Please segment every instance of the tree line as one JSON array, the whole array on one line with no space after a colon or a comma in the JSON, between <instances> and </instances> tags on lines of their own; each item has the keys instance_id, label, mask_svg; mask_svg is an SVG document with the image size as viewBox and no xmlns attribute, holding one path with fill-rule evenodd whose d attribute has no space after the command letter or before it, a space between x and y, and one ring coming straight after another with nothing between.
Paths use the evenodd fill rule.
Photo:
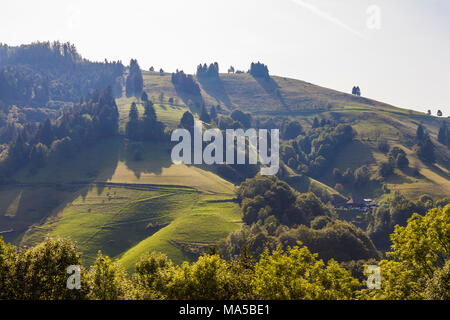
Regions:
<instances>
[{"instance_id":1,"label":"tree line","mask_svg":"<svg viewBox=\"0 0 450 320\"><path fill-rule=\"evenodd\" d=\"M198 65L196 75L200 78L205 77L214 78L218 78L219 76L219 64L216 62L212 63L208 66L205 62L203 65L201 64Z\"/></svg>"},{"instance_id":2,"label":"tree line","mask_svg":"<svg viewBox=\"0 0 450 320\"><path fill-rule=\"evenodd\" d=\"M77 103L81 97L97 89L103 89L111 85L115 96L121 96L122 89L122 78L124 71L124 65L119 61L92 62L81 57L74 46L69 43L51 42L38 42L28 45L24 45L17 47L12 47L0 44L0 100L7 105L14 104L23 106L42 107L52 101L72 102Z\"/></svg>"},{"instance_id":3,"label":"tree line","mask_svg":"<svg viewBox=\"0 0 450 320\"><path fill-rule=\"evenodd\" d=\"M264 64L258 61L259 62L255 63L252 62L250 66L249 73L253 76L257 78L266 78L266 79L270 78L269 71L267 65Z\"/></svg>"},{"instance_id":4,"label":"tree line","mask_svg":"<svg viewBox=\"0 0 450 320\"><path fill-rule=\"evenodd\" d=\"M24 126L17 136L9 145L6 159L0 162L0 176L4 177L11 175L20 168L28 166L31 173L44 166L48 160L53 159L57 161L62 161L69 158L86 146L98 143L99 140L117 135L118 131L118 121L119 115L112 88L109 87L103 90L97 90L83 98L81 102L65 112L55 121L47 120L38 125L30 125Z\"/></svg>"},{"instance_id":5,"label":"tree line","mask_svg":"<svg viewBox=\"0 0 450 320\"><path fill-rule=\"evenodd\" d=\"M361 96L361 91L359 86L354 86L352 89L352 94L357 96Z\"/></svg>"}]
</instances>

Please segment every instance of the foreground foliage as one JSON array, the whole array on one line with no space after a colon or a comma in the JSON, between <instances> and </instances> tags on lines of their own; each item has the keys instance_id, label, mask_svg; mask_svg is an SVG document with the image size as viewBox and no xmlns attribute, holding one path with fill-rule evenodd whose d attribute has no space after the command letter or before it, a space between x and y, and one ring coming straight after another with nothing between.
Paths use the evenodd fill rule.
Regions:
<instances>
[{"instance_id":1,"label":"foreground foliage","mask_svg":"<svg viewBox=\"0 0 450 320\"><path fill-rule=\"evenodd\" d=\"M406 227L396 226L395 230L391 237L393 243L391 252L387 253L388 260L382 260L379 264L382 276L381 289L369 293L370 297L378 299L443 299L448 300L450 296L450 216L450 204L442 209L432 209L424 216L415 213L409 220Z\"/></svg>"},{"instance_id":2,"label":"foreground foliage","mask_svg":"<svg viewBox=\"0 0 450 320\"><path fill-rule=\"evenodd\" d=\"M392 236L392 251L378 264L381 270L381 288L373 290L363 289L363 284L332 259L326 263L300 243L284 250L280 247L272 251L266 249L256 263L244 247L239 256L227 261L215 252L201 256L195 263L185 262L179 266L173 264L164 254L152 253L142 257L135 267L135 273L130 277L118 263L99 253L95 262L88 270L81 266L81 290L69 290L66 286L68 275L65 270L71 265L81 265L81 254L73 243L64 239L47 239L36 247L19 249L0 240L0 299L81 299L110 300L133 299L341 299L449 299L450 251L450 204L442 209L432 209L425 216L413 215L406 227L397 227Z\"/></svg>"}]
</instances>

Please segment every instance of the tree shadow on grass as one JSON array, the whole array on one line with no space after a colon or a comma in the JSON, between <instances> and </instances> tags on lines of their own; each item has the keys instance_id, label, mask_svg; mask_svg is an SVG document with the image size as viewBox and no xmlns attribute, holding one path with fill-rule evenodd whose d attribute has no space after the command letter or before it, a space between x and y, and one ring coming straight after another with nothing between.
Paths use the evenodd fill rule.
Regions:
<instances>
[{"instance_id":1,"label":"tree shadow on grass","mask_svg":"<svg viewBox=\"0 0 450 320\"><path fill-rule=\"evenodd\" d=\"M14 192L17 197L12 197L11 201L16 201L15 205L14 216L0 215L0 229L3 233L1 235L7 242L11 242L19 245L29 231L35 231L40 232L40 230L34 229L34 226L38 226L46 222L50 217L54 217L56 213L62 211L66 206L74 201L80 194L80 190L87 187L79 184L58 183L33 183L33 184L17 186L6 186L0 189L0 193L7 192ZM29 240L34 242L25 244L35 244L35 242L43 240L44 233L41 237L34 237ZM6 206L11 205L8 203L1 203ZM7 200L2 197L3 201Z\"/></svg>"},{"instance_id":2,"label":"tree shadow on grass","mask_svg":"<svg viewBox=\"0 0 450 320\"><path fill-rule=\"evenodd\" d=\"M407 166L409 167L399 169L402 173L406 175L415 179L419 179L424 180L430 182L432 182L432 180L431 180L422 174L417 169L417 172L415 168L411 167Z\"/></svg>"},{"instance_id":3,"label":"tree shadow on grass","mask_svg":"<svg viewBox=\"0 0 450 320\"><path fill-rule=\"evenodd\" d=\"M428 166L431 171L436 174L448 180L450 180L450 175L437 166L433 164Z\"/></svg>"},{"instance_id":4,"label":"tree shadow on grass","mask_svg":"<svg viewBox=\"0 0 450 320\"><path fill-rule=\"evenodd\" d=\"M175 90L177 95L190 110L193 113L199 113L201 109L201 106L204 104L204 100L200 92L200 95L195 95L188 93L187 93L178 86L174 85Z\"/></svg>"},{"instance_id":5,"label":"tree shadow on grass","mask_svg":"<svg viewBox=\"0 0 450 320\"><path fill-rule=\"evenodd\" d=\"M172 166L172 161L170 155L170 148L169 144L148 142L138 142L142 148L142 156L140 159L136 159L134 154L126 144L131 142L125 142L121 150L120 159L125 162L126 167L133 172L136 178L139 179L143 173L148 174L153 174L158 175L162 174L163 168L168 168Z\"/></svg>"},{"instance_id":6,"label":"tree shadow on grass","mask_svg":"<svg viewBox=\"0 0 450 320\"><path fill-rule=\"evenodd\" d=\"M411 178L394 173L387 178L386 177L386 182L392 184L399 184L412 183L414 182Z\"/></svg>"},{"instance_id":7,"label":"tree shadow on grass","mask_svg":"<svg viewBox=\"0 0 450 320\"><path fill-rule=\"evenodd\" d=\"M199 77L197 78L203 89L207 93L216 100L219 105L221 103L229 107L233 106L231 101L226 91L222 81L219 77Z\"/></svg>"},{"instance_id":8,"label":"tree shadow on grass","mask_svg":"<svg viewBox=\"0 0 450 320\"><path fill-rule=\"evenodd\" d=\"M267 94L271 95L274 99L279 101L282 106L287 110L290 111L289 107L284 99L280 90L280 86L276 83L274 79L270 77L266 78L267 77L257 77L253 76L253 77L258 83L266 92Z\"/></svg>"}]
</instances>

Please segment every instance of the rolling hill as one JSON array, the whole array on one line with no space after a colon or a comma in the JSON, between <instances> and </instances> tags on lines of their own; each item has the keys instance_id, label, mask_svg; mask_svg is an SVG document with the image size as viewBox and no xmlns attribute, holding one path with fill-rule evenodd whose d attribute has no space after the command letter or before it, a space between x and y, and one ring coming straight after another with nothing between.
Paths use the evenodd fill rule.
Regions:
<instances>
[{"instance_id":1,"label":"rolling hill","mask_svg":"<svg viewBox=\"0 0 450 320\"><path fill-rule=\"evenodd\" d=\"M255 80L250 74L244 74L220 74L220 80L197 80L200 85L203 99L206 105L219 105L226 110L238 109L261 118L273 117L298 120L305 128L310 128L314 117L325 118L338 118L351 124L358 134L355 141L336 157L335 166L341 169L350 168L354 169L364 165L371 167L375 175L375 168L382 162L387 160L385 155L380 152L376 145L377 140L385 140L392 146L398 146L405 150L412 166L420 171L420 176L414 177L396 169L395 176L386 183L390 189L400 191L410 198L416 199L425 191L432 196L439 197L450 196L450 150L437 141L438 130L443 120L423 113L399 108L377 101L344 93L314 85L304 81L274 76L268 81ZM155 102L158 115L173 128L178 123L184 111L189 110L188 104L179 97L171 81L170 74L162 74L155 72L143 72L144 82L144 89ZM429 133L436 148L437 162L433 167L425 164L413 153L412 146L418 124L422 124ZM132 99L120 98L118 104L122 121L126 120ZM168 104L169 97L174 98L175 103ZM159 99L162 92L164 96L163 103ZM330 183L326 175L323 182Z\"/></svg>"},{"instance_id":2,"label":"rolling hill","mask_svg":"<svg viewBox=\"0 0 450 320\"><path fill-rule=\"evenodd\" d=\"M167 147L152 143L145 143L145 153L141 161L134 161L126 155L124 137L119 137L88 148L69 161L62 163L51 163L31 176L25 168L16 174L16 184L0 187L0 223L3 238L21 245L34 245L48 235L73 238L84 253L84 260L88 265L92 262L98 250L120 261L130 271L140 255L152 250L164 252L177 263L191 259L241 226L240 206L235 202L234 185L205 168L172 164ZM418 112L401 109L376 101L320 87L303 81L274 76L268 81L257 80L249 74L220 74L220 79L198 80L205 105L220 105L224 113L238 109L260 118L297 119L306 130L311 127L314 118L338 118L352 125L358 134L353 142L336 154L332 167L318 180L290 171L290 184L301 192L318 190L330 194L344 196L334 189L331 168L354 169L367 164L373 176L377 176L376 169L387 157L377 149L376 141L383 138L392 146L398 146L406 152L412 168L416 168L421 175L413 175L407 171L396 170L394 175L385 182L391 190L399 190L410 199L416 199L425 193L437 198L450 196L450 150L435 140L441 120ZM179 95L171 81L171 75L143 71L144 90L154 102L158 119L171 128L175 128L184 112L190 110L198 112L184 97ZM436 148L438 162L432 166L423 163L413 152L411 143L419 122L427 129ZM139 99L123 97L117 99L120 131L124 132L131 103ZM380 196L368 188L367 195ZM144 109L139 105L140 115Z\"/></svg>"},{"instance_id":3,"label":"rolling hill","mask_svg":"<svg viewBox=\"0 0 450 320\"><path fill-rule=\"evenodd\" d=\"M85 262L90 265L99 250L112 257L118 258L124 254L124 266L132 267L140 253L153 250L166 252L173 260L179 263L194 256L239 227L241 223L239 209L234 200L234 186L213 173L198 168L172 164L163 146L150 143L146 145L144 159L137 162L121 158L124 146L120 139L107 142L98 148L87 149L69 162L50 165L31 177L25 169L17 175L17 186L1 189L2 205L7 209L1 225L14 232L4 233L5 237L23 245L34 245L48 235L69 237L77 243L84 253ZM24 205L34 198L34 206Z\"/></svg>"}]
</instances>

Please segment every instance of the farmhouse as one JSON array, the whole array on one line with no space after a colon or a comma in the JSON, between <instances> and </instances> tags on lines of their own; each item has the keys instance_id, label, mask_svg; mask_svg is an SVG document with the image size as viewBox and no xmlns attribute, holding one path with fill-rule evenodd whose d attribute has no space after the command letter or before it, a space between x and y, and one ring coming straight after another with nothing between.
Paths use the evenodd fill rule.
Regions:
<instances>
[{"instance_id":1,"label":"farmhouse","mask_svg":"<svg viewBox=\"0 0 450 320\"><path fill-rule=\"evenodd\" d=\"M345 205L347 208L351 208L359 210L362 209L366 210L366 209L378 207L378 205L374 203L372 199L364 199L357 197L352 197L351 199L347 201Z\"/></svg>"},{"instance_id":2,"label":"farmhouse","mask_svg":"<svg viewBox=\"0 0 450 320\"><path fill-rule=\"evenodd\" d=\"M350 208L354 208L358 209L362 207L366 207L366 203L363 199L356 197L352 197L351 199L346 202L346 207Z\"/></svg>"}]
</instances>

